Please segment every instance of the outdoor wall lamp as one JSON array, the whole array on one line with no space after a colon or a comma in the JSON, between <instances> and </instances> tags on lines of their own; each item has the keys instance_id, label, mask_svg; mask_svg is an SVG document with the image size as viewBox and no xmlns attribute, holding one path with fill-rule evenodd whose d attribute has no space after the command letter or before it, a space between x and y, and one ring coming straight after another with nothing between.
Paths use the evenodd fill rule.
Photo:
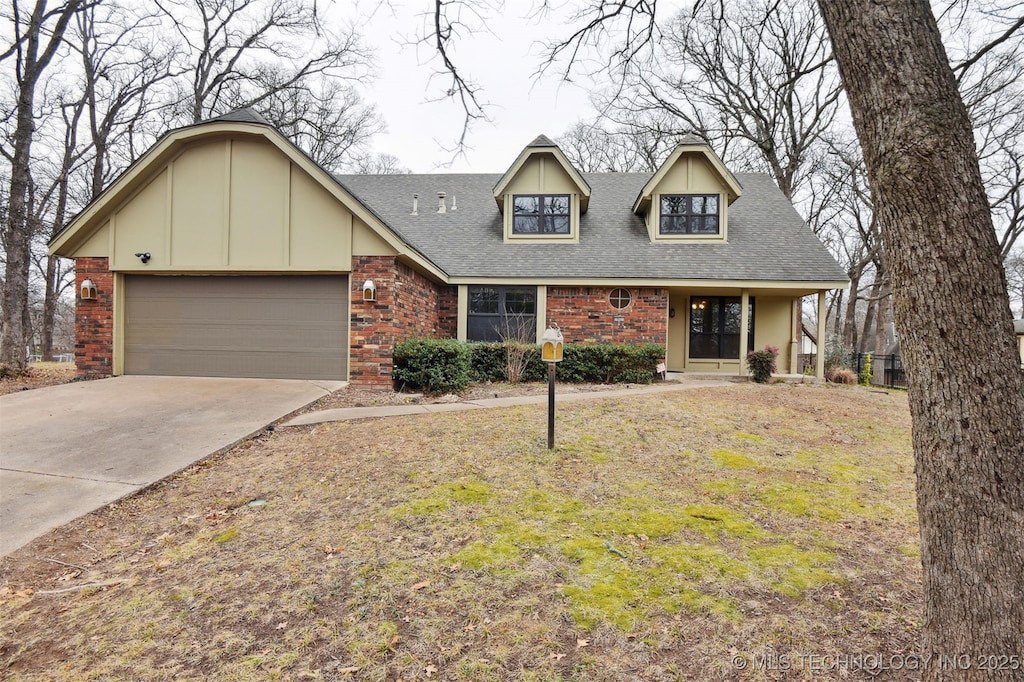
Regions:
<instances>
[{"instance_id":1,"label":"outdoor wall lamp","mask_svg":"<svg viewBox=\"0 0 1024 682\"><path fill-rule=\"evenodd\" d=\"M362 288L363 294L363 301L368 302L372 302L376 300L376 284L371 280L367 279L364 283Z\"/></svg>"},{"instance_id":2,"label":"outdoor wall lamp","mask_svg":"<svg viewBox=\"0 0 1024 682\"><path fill-rule=\"evenodd\" d=\"M564 336L556 324L548 327L541 338L542 348L541 359L548 364L548 450L554 449L555 398L555 376L556 364L563 359L563 346Z\"/></svg>"},{"instance_id":3,"label":"outdoor wall lamp","mask_svg":"<svg viewBox=\"0 0 1024 682\"><path fill-rule=\"evenodd\" d=\"M97 300L97 288L94 282L89 277L82 282L80 293L81 300Z\"/></svg>"},{"instance_id":4,"label":"outdoor wall lamp","mask_svg":"<svg viewBox=\"0 0 1024 682\"><path fill-rule=\"evenodd\" d=\"M139 258L144 265L151 259L151 252L138 252L133 255Z\"/></svg>"},{"instance_id":5,"label":"outdoor wall lamp","mask_svg":"<svg viewBox=\"0 0 1024 682\"><path fill-rule=\"evenodd\" d=\"M704 310L706 306L706 301L702 300L700 301L696 301L691 304L691 308L694 310Z\"/></svg>"},{"instance_id":6,"label":"outdoor wall lamp","mask_svg":"<svg viewBox=\"0 0 1024 682\"><path fill-rule=\"evenodd\" d=\"M549 363L557 363L563 359L563 345L564 337L557 325L549 326L542 336L542 360Z\"/></svg>"}]
</instances>

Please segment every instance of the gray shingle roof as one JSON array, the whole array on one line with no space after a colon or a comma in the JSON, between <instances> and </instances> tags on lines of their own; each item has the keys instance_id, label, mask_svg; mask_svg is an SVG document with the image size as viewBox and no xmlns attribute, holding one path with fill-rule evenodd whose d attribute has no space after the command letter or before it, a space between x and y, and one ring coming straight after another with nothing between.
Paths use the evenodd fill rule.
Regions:
<instances>
[{"instance_id":1,"label":"gray shingle roof","mask_svg":"<svg viewBox=\"0 0 1024 682\"><path fill-rule=\"evenodd\" d=\"M502 221L491 190L500 174L342 175L336 179L408 243L453 278L521 277L538 280L573 279L671 279L784 281L846 281L846 275L767 174L738 174L745 193L728 208L728 244L651 243L642 218L631 212L633 201L651 173L584 173L592 189L589 211L581 217L579 243L504 243ZM434 198L440 190L446 192L449 212L438 215ZM420 215L411 216L413 193L420 194ZM449 209L455 200L458 210Z\"/></svg>"},{"instance_id":2,"label":"gray shingle roof","mask_svg":"<svg viewBox=\"0 0 1024 682\"><path fill-rule=\"evenodd\" d=\"M203 123L218 121L244 123L255 123L269 126L273 126L267 119L252 108L240 108L232 111L220 116L209 119Z\"/></svg>"}]
</instances>

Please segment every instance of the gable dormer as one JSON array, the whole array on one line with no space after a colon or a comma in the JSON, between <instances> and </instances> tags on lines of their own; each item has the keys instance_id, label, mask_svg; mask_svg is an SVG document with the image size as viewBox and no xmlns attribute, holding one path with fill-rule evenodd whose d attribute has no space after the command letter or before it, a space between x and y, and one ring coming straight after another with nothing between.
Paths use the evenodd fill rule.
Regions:
<instances>
[{"instance_id":1,"label":"gable dormer","mask_svg":"<svg viewBox=\"0 0 1024 682\"><path fill-rule=\"evenodd\" d=\"M634 203L633 212L643 216L652 241L685 241L714 243L728 241L728 207L741 195L742 187L718 156L702 141L693 136L684 139L645 185Z\"/></svg>"},{"instance_id":2,"label":"gable dormer","mask_svg":"<svg viewBox=\"0 0 1024 682\"><path fill-rule=\"evenodd\" d=\"M532 241L579 242L580 215L589 208L590 187L553 141L542 135L528 145L494 187L493 194L499 210L503 215L503 233L505 242Z\"/></svg>"}]
</instances>

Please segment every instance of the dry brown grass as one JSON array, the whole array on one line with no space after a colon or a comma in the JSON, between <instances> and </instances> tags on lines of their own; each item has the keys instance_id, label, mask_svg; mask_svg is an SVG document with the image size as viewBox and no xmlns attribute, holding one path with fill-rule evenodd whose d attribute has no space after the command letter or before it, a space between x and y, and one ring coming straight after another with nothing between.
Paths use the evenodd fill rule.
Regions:
<instances>
[{"instance_id":1,"label":"dry brown grass","mask_svg":"<svg viewBox=\"0 0 1024 682\"><path fill-rule=\"evenodd\" d=\"M26 390L67 383L74 380L76 371L74 363L38 362L30 365L25 372L14 374L0 378L0 395Z\"/></svg>"},{"instance_id":2,"label":"dry brown grass","mask_svg":"<svg viewBox=\"0 0 1024 682\"><path fill-rule=\"evenodd\" d=\"M8 679L556 680L913 679L913 673L759 669L753 656L903 654L913 651L919 631L920 595L909 426L905 395L831 386L735 386L568 404L558 410L557 450L546 450L546 405L277 429L103 511L85 517L0 560L0 675Z\"/></svg>"}]
</instances>

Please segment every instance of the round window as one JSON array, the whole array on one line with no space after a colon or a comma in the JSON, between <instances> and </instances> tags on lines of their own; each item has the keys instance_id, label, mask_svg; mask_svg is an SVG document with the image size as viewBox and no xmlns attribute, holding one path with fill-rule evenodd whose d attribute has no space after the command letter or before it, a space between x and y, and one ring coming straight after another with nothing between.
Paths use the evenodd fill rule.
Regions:
<instances>
[{"instance_id":1,"label":"round window","mask_svg":"<svg viewBox=\"0 0 1024 682\"><path fill-rule=\"evenodd\" d=\"M631 304L631 294L629 290L624 288L617 288L612 290L609 296L609 301L612 306L617 309L625 309Z\"/></svg>"}]
</instances>

